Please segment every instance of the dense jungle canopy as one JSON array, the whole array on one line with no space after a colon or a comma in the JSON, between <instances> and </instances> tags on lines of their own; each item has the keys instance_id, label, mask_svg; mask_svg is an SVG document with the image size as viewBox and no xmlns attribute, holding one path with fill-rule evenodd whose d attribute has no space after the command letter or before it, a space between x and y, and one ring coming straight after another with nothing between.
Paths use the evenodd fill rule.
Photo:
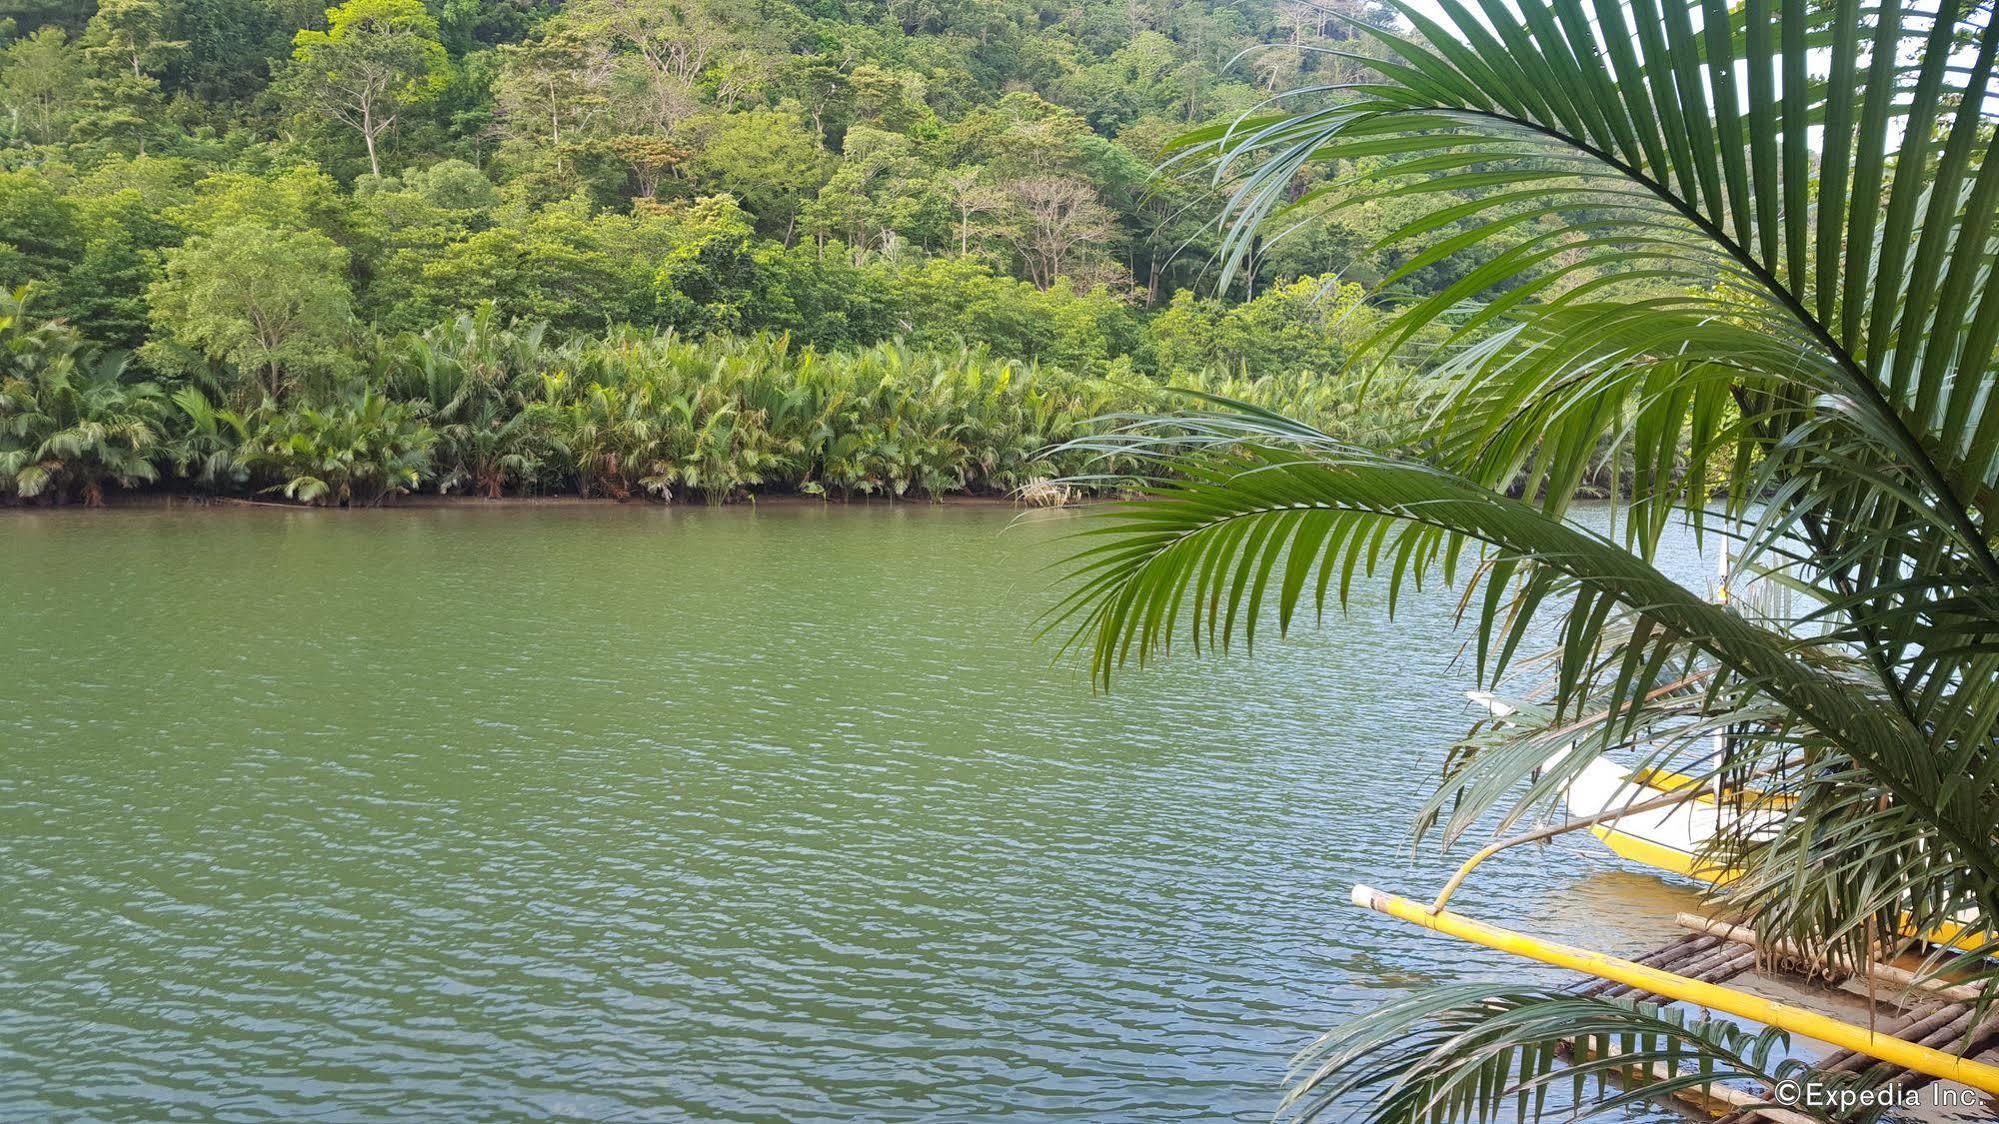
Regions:
<instances>
[{"instance_id":1,"label":"dense jungle canopy","mask_svg":"<svg viewBox=\"0 0 1999 1124\"><path fill-rule=\"evenodd\" d=\"M1389 296L1432 294L1537 228L1425 262L1456 230L1431 199L1374 198L1308 207L1292 234L1260 244L1224 288L1218 284L1220 185L1203 172L1154 174L1172 137L1250 111L1277 91L1353 79L1353 53L1378 50L1353 21L1393 22L1385 9L1266 1L800 3L783 0L358 0L324 11L309 0L107 0L95 5L13 0L0 17L0 282L8 389L0 392L0 496L94 500L106 485L169 482L347 497L417 489L592 490L591 456L617 463L612 492L667 495L669 477L717 499L763 484L807 489L832 477L822 444L843 439L894 446L880 465L846 471L859 493L1012 487L1024 474L988 470L1017 446L1062 439L1091 409L1141 405L1153 386L1238 380L1237 393L1298 409L1287 388L1326 383L1379 318L1360 294L1386 280ZM703 426L770 426L773 410L705 377L661 387L656 363L582 371L561 350L632 353L631 340L736 353L760 334L787 360L825 353L836 366L870 346L907 349L911 365L962 380L967 364L1021 365L1008 391L1066 395L1061 424L1025 420L1016 434L930 434L961 454L942 472L922 469L900 434L918 425L964 429L964 411L918 420L883 404L879 379L852 425L819 389L772 467ZM498 477L465 448L467 426L493 433L541 408L501 443L512 467ZM1366 158L1308 169L1289 188L1301 200L1333 174L1366 174ZM934 406L933 372L895 383L885 397ZM594 453L569 446L622 417L631 431ZM668 444L728 444L701 468ZM1430 228L1380 249L1384 237L1425 219ZM1350 394L1320 417L1357 419ZM359 457L374 482L345 480Z\"/></svg>"}]
</instances>

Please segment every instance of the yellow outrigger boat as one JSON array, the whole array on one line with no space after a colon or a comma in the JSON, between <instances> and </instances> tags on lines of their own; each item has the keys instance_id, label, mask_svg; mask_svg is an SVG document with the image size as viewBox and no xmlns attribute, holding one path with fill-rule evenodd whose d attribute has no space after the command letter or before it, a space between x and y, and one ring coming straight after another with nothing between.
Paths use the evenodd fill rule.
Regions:
<instances>
[{"instance_id":1,"label":"yellow outrigger boat","mask_svg":"<svg viewBox=\"0 0 1999 1124\"><path fill-rule=\"evenodd\" d=\"M1712 883L1730 881L1734 872L1709 867L1701 858L1725 826L1740 830L1740 814L1723 807L1710 792L1687 793L1698 785L1694 778L1664 770L1629 770L1602 755L1592 758L1562 792L1572 817L1587 818L1622 810L1622 816L1589 825L1589 832L1619 856L1647 866ZM1501 720L1517 713L1517 708L1486 692L1467 692L1467 697ZM1550 757L1546 765L1555 766L1575 750L1573 744ZM1681 800L1661 799L1685 793Z\"/></svg>"},{"instance_id":2,"label":"yellow outrigger boat","mask_svg":"<svg viewBox=\"0 0 1999 1124\"><path fill-rule=\"evenodd\" d=\"M1760 793L1744 792L1744 801L1724 804L1694 778L1664 769L1628 769L1600 754L1590 760L1561 793L1575 824L1588 820L1587 830L1616 855L1636 863L1719 886L1735 879L1739 873L1705 860L1720 833L1752 834L1766 822L1774 826L1788 800L1782 797L1763 799ZM1967 911L1957 919L1921 932L1907 931L1911 938L1970 952L1990 944L1991 936L1976 926L1975 915ZM1465 696L1502 720L1518 711L1488 692L1473 691ZM1576 748L1572 744L1548 758L1548 767L1561 762Z\"/></svg>"}]
</instances>

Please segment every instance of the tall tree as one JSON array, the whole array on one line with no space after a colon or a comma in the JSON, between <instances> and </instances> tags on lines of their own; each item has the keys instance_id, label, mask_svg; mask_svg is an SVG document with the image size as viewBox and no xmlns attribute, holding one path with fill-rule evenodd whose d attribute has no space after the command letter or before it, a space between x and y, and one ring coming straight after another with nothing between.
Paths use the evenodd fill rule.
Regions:
<instances>
[{"instance_id":1,"label":"tall tree","mask_svg":"<svg viewBox=\"0 0 1999 1124\"><path fill-rule=\"evenodd\" d=\"M724 190L737 198L756 218L760 231L791 245L801 208L827 180L832 161L798 114L781 110L755 110L696 120L688 129L695 154L690 166L703 191Z\"/></svg>"},{"instance_id":2,"label":"tall tree","mask_svg":"<svg viewBox=\"0 0 1999 1124\"><path fill-rule=\"evenodd\" d=\"M991 182L985 170L975 166L960 166L944 174L939 180L939 186L954 215L959 255L969 254L975 228L983 234L986 224L976 222L980 217L1004 214L1011 199L1006 191Z\"/></svg>"},{"instance_id":3,"label":"tall tree","mask_svg":"<svg viewBox=\"0 0 1999 1124\"><path fill-rule=\"evenodd\" d=\"M657 137L638 135L624 135L611 140L611 148L631 167L639 196L646 199L657 198L663 178L686 162L691 154L688 150Z\"/></svg>"},{"instance_id":4,"label":"tall tree","mask_svg":"<svg viewBox=\"0 0 1999 1124\"><path fill-rule=\"evenodd\" d=\"M275 228L242 221L191 240L168 256L166 276L151 287L149 298L157 336L149 349L156 361L172 363L171 344L233 366L256 392L281 398L301 377L337 367L351 326L351 296L346 276L348 253L318 231Z\"/></svg>"},{"instance_id":5,"label":"tall tree","mask_svg":"<svg viewBox=\"0 0 1999 1124\"><path fill-rule=\"evenodd\" d=\"M844 240L856 265L876 252L893 261L900 241L908 235L926 201L926 185L921 182L921 168L906 137L858 125L848 131L843 159L802 216L807 229L819 236L822 243L828 236Z\"/></svg>"},{"instance_id":6,"label":"tall tree","mask_svg":"<svg viewBox=\"0 0 1999 1124\"><path fill-rule=\"evenodd\" d=\"M495 106L509 136L542 140L553 146L582 141L595 124L608 118L612 109L611 90L614 67L604 41L584 28L566 22L558 24L536 41L501 47L501 72L494 88Z\"/></svg>"},{"instance_id":7,"label":"tall tree","mask_svg":"<svg viewBox=\"0 0 1999 1124\"><path fill-rule=\"evenodd\" d=\"M327 30L300 30L294 39L293 63L280 88L301 109L327 117L358 132L364 140L372 174L382 174L377 140L396 123L404 108L433 98L448 80L448 63L437 23L419 0L351 0L347 3L327 10Z\"/></svg>"},{"instance_id":8,"label":"tall tree","mask_svg":"<svg viewBox=\"0 0 1999 1124\"><path fill-rule=\"evenodd\" d=\"M34 282L41 291L57 290L66 286L67 271L73 268L82 255L83 238L78 223L75 204L39 176L26 172L0 172L0 293Z\"/></svg>"},{"instance_id":9,"label":"tall tree","mask_svg":"<svg viewBox=\"0 0 1999 1124\"><path fill-rule=\"evenodd\" d=\"M10 44L0 56L0 112L5 112L8 131L21 133L31 140L41 143L57 139L71 114L82 101L87 70L82 56L61 30L47 26Z\"/></svg>"},{"instance_id":10,"label":"tall tree","mask_svg":"<svg viewBox=\"0 0 1999 1124\"><path fill-rule=\"evenodd\" d=\"M131 78L140 79L184 53L189 45L188 41L165 38L178 13L164 0L100 0L98 9L87 26L83 39L86 53L109 61L121 68L128 68Z\"/></svg>"},{"instance_id":11,"label":"tall tree","mask_svg":"<svg viewBox=\"0 0 1999 1124\"><path fill-rule=\"evenodd\" d=\"M1100 203L1094 189L1085 181L1066 176L1029 176L1015 182L1011 188L1021 219L1013 235L1030 277L1039 288L1048 289L1074 265L1084 250L1108 242L1114 234L1111 212Z\"/></svg>"},{"instance_id":12,"label":"tall tree","mask_svg":"<svg viewBox=\"0 0 1999 1124\"><path fill-rule=\"evenodd\" d=\"M659 131L670 131L702 108L696 85L729 42L727 32L699 6L650 0L587 0L571 5L568 15L580 25L596 27L609 34L637 60L636 72L644 92L637 105L646 123Z\"/></svg>"}]
</instances>

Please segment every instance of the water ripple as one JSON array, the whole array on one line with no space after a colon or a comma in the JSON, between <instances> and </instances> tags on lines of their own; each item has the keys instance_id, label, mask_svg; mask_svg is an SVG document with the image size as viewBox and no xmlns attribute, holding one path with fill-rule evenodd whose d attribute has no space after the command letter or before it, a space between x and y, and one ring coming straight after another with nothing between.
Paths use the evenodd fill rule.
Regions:
<instances>
[{"instance_id":1,"label":"water ripple","mask_svg":"<svg viewBox=\"0 0 1999 1124\"><path fill-rule=\"evenodd\" d=\"M1287 1055L1332 1022L1431 980L1530 972L1345 907L1351 882L1430 888L1447 864L1410 853L1404 828L1445 743L1466 724L1447 597L1385 619L1378 589L1359 588L1353 615L1248 660L1187 661L1128 677L1107 697L1027 637L1064 516L1018 528L1003 512L908 507L707 512L623 509L390 512L7 513L0 555L13 595L0 614L12 655L0 704L0 1116L11 1118L768 1120L1267 1119ZM1466 908L1626 951L1654 943L1683 893L1566 843L1494 864L1465 895Z\"/></svg>"}]
</instances>

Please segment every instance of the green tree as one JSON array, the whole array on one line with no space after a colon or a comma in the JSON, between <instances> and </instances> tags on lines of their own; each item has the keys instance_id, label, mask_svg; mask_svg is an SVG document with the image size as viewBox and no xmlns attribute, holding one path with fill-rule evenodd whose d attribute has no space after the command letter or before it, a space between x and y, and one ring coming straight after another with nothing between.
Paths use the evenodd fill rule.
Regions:
<instances>
[{"instance_id":1,"label":"green tree","mask_svg":"<svg viewBox=\"0 0 1999 1124\"><path fill-rule=\"evenodd\" d=\"M824 243L828 237L844 241L857 264L876 254L893 263L903 241L913 233L921 237L923 219L936 226L942 201L932 192L910 142L900 135L858 125L847 131L845 150L832 175L801 214L804 226Z\"/></svg>"},{"instance_id":2,"label":"green tree","mask_svg":"<svg viewBox=\"0 0 1999 1124\"><path fill-rule=\"evenodd\" d=\"M587 204L574 200L537 211L518 222L492 228L453 243L420 266L420 275L409 280L409 300L427 319L469 310L488 300L496 304L504 317L540 317L564 329L601 329L607 322L653 322L657 312L656 276L660 260L673 250L673 222L657 213L590 216Z\"/></svg>"},{"instance_id":3,"label":"green tree","mask_svg":"<svg viewBox=\"0 0 1999 1124\"><path fill-rule=\"evenodd\" d=\"M752 226L749 217L730 196L704 197L663 212L671 221L670 247L659 259L654 279L659 321L694 335L741 330L752 313L756 268L751 246Z\"/></svg>"},{"instance_id":4,"label":"green tree","mask_svg":"<svg viewBox=\"0 0 1999 1124\"><path fill-rule=\"evenodd\" d=\"M319 233L364 260L376 251L377 232L369 228L372 215L341 188L333 178L313 163L262 169L260 173L225 170L200 179L182 201L170 205L167 214L170 220L194 234L211 234L227 226L242 224Z\"/></svg>"},{"instance_id":5,"label":"green tree","mask_svg":"<svg viewBox=\"0 0 1999 1124\"><path fill-rule=\"evenodd\" d=\"M59 28L45 27L10 44L0 55L0 111L5 111L8 133L18 133L37 143L56 140L82 100L87 71L82 56Z\"/></svg>"},{"instance_id":6,"label":"green tree","mask_svg":"<svg viewBox=\"0 0 1999 1124\"><path fill-rule=\"evenodd\" d=\"M697 87L709 67L729 44L728 32L703 6L653 3L649 0L582 0L567 9L572 20L604 31L622 51L618 66L640 93L629 101L639 123L653 132L668 133L702 109Z\"/></svg>"},{"instance_id":7,"label":"green tree","mask_svg":"<svg viewBox=\"0 0 1999 1124\"><path fill-rule=\"evenodd\" d=\"M787 61L783 71L782 84L792 103L803 108L810 118L812 136L822 144L833 144L837 132L843 131L849 100L847 73L839 61L815 53L802 55Z\"/></svg>"},{"instance_id":8,"label":"green tree","mask_svg":"<svg viewBox=\"0 0 1999 1124\"><path fill-rule=\"evenodd\" d=\"M831 160L796 113L761 109L706 118L688 127L695 154L690 164L697 187L704 192L724 191L732 195L756 217L759 231L791 245L801 209L828 177Z\"/></svg>"},{"instance_id":9,"label":"green tree","mask_svg":"<svg viewBox=\"0 0 1999 1124\"><path fill-rule=\"evenodd\" d=\"M1727 797L1756 829L1722 832L1703 862L1741 873L1713 893L1767 940L1787 940L1821 963L1855 963L1968 912L1972 933L1999 930L1999 564L1992 518L1999 486L1999 405L1990 396L1999 307L1989 237L1999 213L1999 165L1981 108L1999 51L1999 23L1952 5L1940 16L1783 0L1730 27L1721 8L1674 0L1632 40L1625 10L1609 0L1521 0L1503 38L1451 7L1346 103L1188 138L1239 184L1229 207L1230 261L1284 215L1302 168L1394 152L1350 193L1406 192L1431 202L1430 221L1469 221L1433 258L1508 234L1524 196L1554 228L1393 315L1378 354L1423 330L1446 335L1436 363L1449 395L1422 434L1429 459L1361 450L1269 413L1177 417L1150 432L1093 443L1176 471L1153 498L1108 516L1066 610L1099 674L1162 654L1180 629L1206 644L1251 643L1270 608L1280 630L1326 596L1330 579L1382 560L1396 576L1465 576L1477 673L1499 685L1525 638L1559 636L1544 704L1459 744L1423 818L1449 840L1532 813L1601 751L1620 747L1660 765L1691 750L1689 800L1730 778L1758 775L1757 790ZM1285 1107L1294 1116L1400 1121L1612 1116L1649 1090L1620 1091L1608 1078L1642 1065L1683 1086L1739 1075L1774 1081L1767 1040L1613 999L1569 997L1502 984L1438 987L1337 1030L1304 1057ZM1650 564L1663 529L1680 517L1730 542L1741 573L1766 575L1806 595L1798 609L1711 604ZM1630 500L1610 537L1566 521L1572 495L1605 441L1631 456ZM1978 981L1999 976L1988 942L1952 965ZM1580 1034L1623 1045L1562 1063L1561 1041ZM1507 189L1448 203L1442 191L1485 183L1497 165ZM1824 43L1826 80L1808 80Z\"/></svg>"},{"instance_id":10,"label":"green tree","mask_svg":"<svg viewBox=\"0 0 1999 1124\"><path fill-rule=\"evenodd\" d=\"M163 106L157 81L149 76L135 76L122 72L90 79L69 128L69 137L80 145L117 154L144 154L149 144L169 133L160 126Z\"/></svg>"},{"instance_id":11,"label":"green tree","mask_svg":"<svg viewBox=\"0 0 1999 1124\"><path fill-rule=\"evenodd\" d=\"M512 3L496 4L488 0L443 0L434 6L446 45L454 57L477 52L481 47L523 39L537 22L546 18L556 6L551 0L520 0Z\"/></svg>"},{"instance_id":12,"label":"green tree","mask_svg":"<svg viewBox=\"0 0 1999 1124\"><path fill-rule=\"evenodd\" d=\"M1156 363L1162 372L1227 371L1262 377L1306 370L1331 374L1344 368L1381 324L1380 314L1364 304L1364 291L1331 275L1303 278L1235 306L1198 298L1183 289L1148 326Z\"/></svg>"},{"instance_id":13,"label":"green tree","mask_svg":"<svg viewBox=\"0 0 1999 1124\"><path fill-rule=\"evenodd\" d=\"M0 172L0 291L8 291L33 281L48 292L67 289L68 273L82 256L82 236L73 202L54 189L42 175L29 172Z\"/></svg>"},{"instance_id":14,"label":"green tree","mask_svg":"<svg viewBox=\"0 0 1999 1124\"><path fill-rule=\"evenodd\" d=\"M70 130L73 140L89 145L102 145L114 151L143 153L150 142L171 137L171 130L162 126L165 106L157 73L186 52L188 40L166 38L181 13L162 0L103 0L80 38L84 54L104 71L90 79Z\"/></svg>"},{"instance_id":15,"label":"green tree","mask_svg":"<svg viewBox=\"0 0 1999 1124\"><path fill-rule=\"evenodd\" d=\"M81 255L67 275L54 308L93 341L134 350L144 343L150 326L146 290L161 274L164 248L178 241L184 232L164 219L139 189L127 188L107 194L74 196L83 243Z\"/></svg>"},{"instance_id":16,"label":"green tree","mask_svg":"<svg viewBox=\"0 0 1999 1124\"><path fill-rule=\"evenodd\" d=\"M500 200L496 188L476 167L460 161L445 160L427 169L411 169L399 177L374 178L357 185L357 201L368 213L367 225L380 236L381 250L373 261L361 301L367 317L378 330L422 330L433 325L442 310L415 297L425 269L450 252L451 246L491 226L491 212Z\"/></svg>"},{"instance_id":17,"label":"green tree","mask_svg":"<svg viewBox=\"0 0 1999 1124\"><path fill-rule=\"evenodd\" d=\"M422 169L407 170L402 177L402 185L432 206L445 210L471 215L492 210L499 202L499 196L492 183L477 167L462 160L445 159Z\"/></svg>"},{"instance_id":18,"label":"green tree","mask_svg":"<svg viewBox=\"0 0 1999 1124\"><path fill-rule=\"evenodd\" d=\"M193 239L167 256L165 276L150 288L149 299L156 336L146 353L157 362L174 364L177 348L234 366L260 392L279 399L301 378L337 369L351 330L351 295L346 277L348 253L316 231L279 229L250 223L235 223Z\"/></svg>"},{"instance_id":19,"label":"green tree","mask_svg":"<svg viewBox=\"0 0 1999 1124\"><path fill-rule=\"evenodd\" d=\"M560 147L587 139L595 125L610 118L613 108L611 97L613 66L606 44L588 30L563 21L534 42L500 47L501 70L494 88L495 108L511 137Z\"/></svg>"},{"instance_id":20,"label":"green tree","mask_svg":"<svg viewBox=\"0 0 1999 1124\"><path fill-rule=\"evenodd\" d=\"M268 0L252 4L239 0L176 0L177 17L170 34L189 43L187 51L165 68L160 80L170 89L184 90L201 103L222 106L259 94L266 87L272 64L289 52L292 35L316 16L321 5L310 0Z\"/></svg>"},{"instance_id":21,"label":"green tree","mask_svg":"<svg viewBox=\"0 0 1999 1124\"><path fill-rule=\"evenodd\" d=\"M951 146L964 161L986 165L1004 181L1031 175L1054 175L1078 170L1090 131L1081 117L1030 92L1012 92L993 105L972 111L950 131Z\"/></svg>"},{"instance_id":22,"label":"green tree","mask_svg":"<svg viewBox=\"0 0 1999 1124\"><path fill-rule=\"evenodd\" d=\"M896 291L898 278L892 268L878 264L855 266L844 256L824 256L808 245L784 247L768 242L752 251L755 262L755 294L747 303L744 327L782 332L801 342L824 348L872 344L903 332L909 322Z\"/></svg>"},{"instance_id":23,"label":"green tree","mask_svg":"<svg viewBox=\"0 0 1999 1124\"><path fill-rule=\"evenodd\" d=\"M627 134L612 139L608 145L631 169L638 196L650 200L658 197L663 179L672 171L685 163L690 154L686 149L655 137Z\"/></svg>"},{"instance_id":24,"label":"green tree","mask_svg":"<svg viewBox=\"0 0 1999 1124\"><path fill-rule=\"evenodd\" d=\"M183 241L188 232L174 216L192 195L185 182L188 170L183 161L141 156L104 159L90 173L70 185L65 197L72 208L81 245L80 253L42 308L68 320L93 341L134 351L146 341L150 327L146 289L161 275L165 251Z\"/></svg>"},{"instance_id":25,"label":"green tree","mask_svg":"<svg viewBox=\"0 0 1999 1124\"><path fill-rule=\"evenodd\" d=\"M1118 205L1127 228L1136 233L1129 250L1133 279L1143 287L1147 306L1155 306L1182 286L1199 282L1201 269L1213 258L1218 234L1211 215L1220 202L1209 183L1196 177L1153 176L1135 190L1120 195ZM1126 150L1127 161L1152 165L1180 127L1168 121L1148 119L1120 132L1117 143ZM1289 272L1298 275L1314 275L1336 265L1344 269L1354 255L1315 246L1299 255ZM1298 241L1295 237L1282 242L1286 247Z\"/></svg>"},{"instance_id":26,"label":"green tree","mask_svg":"<svg viewBox=\"0 0 1999 1124\"><path fill-rule=\"evenodd\" d=\"M927 82L922 75L910 70L864 62L855 65L846 78L847 106L853 123L869 125L875 129L914 136L935 132L936 116L927 103ZM844 132L841 139L841 151L846 152L850 144Z\"/></svg>"},{"instance_id":27,"label":"green tree","mask_svg":"<svg viewBox=\"0 0 1999 1124\"><path fill-rule=\"evenodd\" d=\"M1143 32L1102 62L1070 75L1056 87L1057 100L1079 113L1095 128L1104 133L1114 133L1149 112L1169 110L1181 104L1190 96L1183 84L1186 80L1180 69L1184 60L1177 45L1156 31Z\"/></svg>"},{"instance_id":28,"label":"green tree","mask_svg":"<svg viewBox=\"0 0 1999 1124\"><path fill-rule=\"evenodd\" d=\"M364 141L372 174L382 174L377 140L396 123L404 108L434 98L449 79L449 64L439 37L438 24L419 0L352 0L326 11L327 30L302 29L295 37L292 68L280 88L303 111L321 115L358 132Z\"/></svg>"},{"instance_id":29,"label":"green tree","mask_svg":"<svg viewBox=\"0 0 1999 1124\"><path fill-rule=\"evenodd\" d=\"M1039 361L1078 371L1099 372L1116 356L1130 353L1139 343L1137 321L1127 304L1101 287L1079 292L1068 280L1058 281L1046 290L994 271L975 259L933 259L897 273L895 289L903 331L915 342L930 345L987 346L1003 357Z\"/></svg>"},{"instance_id":30,"label":"green tree","mask_svg":"<svg viewBox=\"0 0 1999 1124\"><path fill-rule=\"evenodd\" d=\"M1004 189L993 183L985 169L967 164L950 170L938 179L938 188L950 214L960 256L970 254L975 237L982 246L991 235L1005 231L1004 218L1008 213L1011 199Z\"/></svg>"},{"instance_id":31,"label":"green tree","mask_svg":"<svg viewBox=\"0 0 1999 1124\"><path fill-rule=\"evenodd\" d=\"M183 54L189 46L189 41L166 38L178 15L171 5L161 0L101 0L87 27L83 39L85 54L108 61L118 68L128 69L131 79L143 78Z\"/></svg>"}]
</instances>

